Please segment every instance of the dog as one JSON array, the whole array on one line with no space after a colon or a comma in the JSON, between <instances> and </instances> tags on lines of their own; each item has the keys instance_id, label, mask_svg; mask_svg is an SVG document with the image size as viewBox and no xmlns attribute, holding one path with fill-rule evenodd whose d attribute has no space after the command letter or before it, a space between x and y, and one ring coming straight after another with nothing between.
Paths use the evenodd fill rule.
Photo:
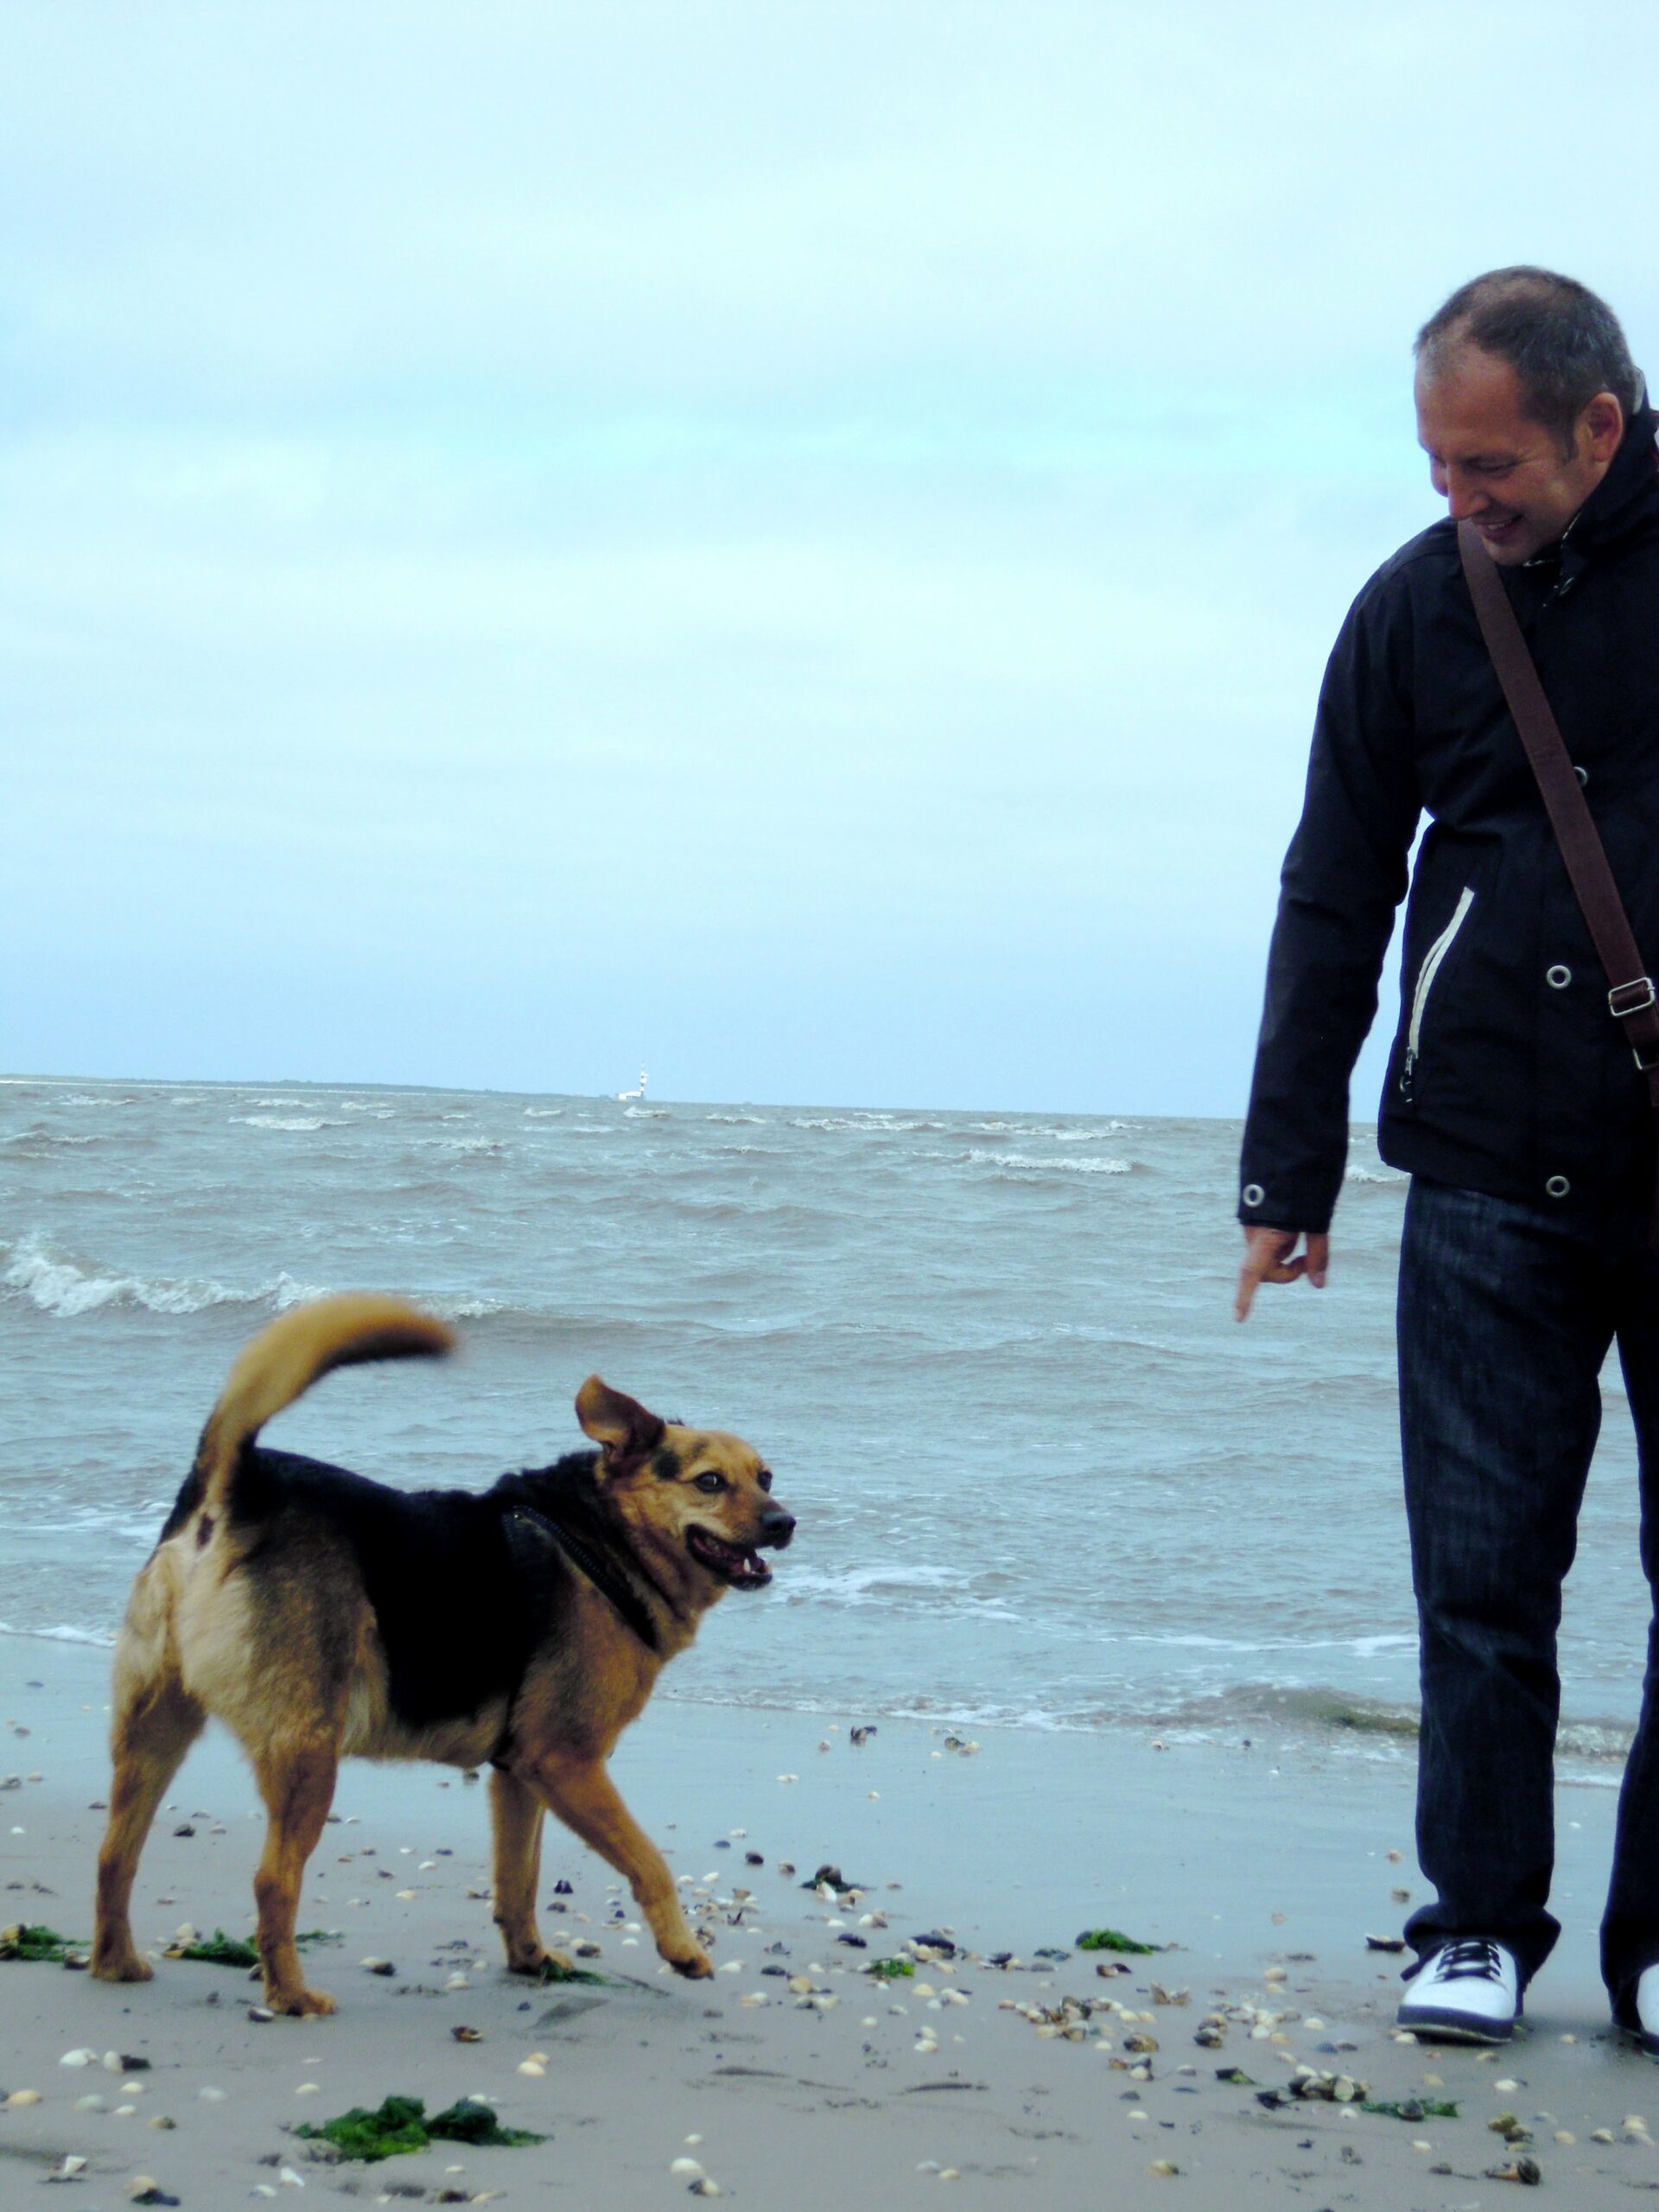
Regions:
<instances>
[{"instance_id":1,"label":"dog","mask_svg":"<svg viewBox=\"0 0 1659 2212\"><path fill-rule=\"evenodd\" d=\"M796 1520L770 1496L772 1476L753 1449L734 1435L668 1423L591 1375L575 1401L581 1427L598 1448L500 1479L488 1491L400 1491L339 1467L257 1445L259 1430L327 1371L352 1363L444 1354L455 1341L447 1326L395 1298L353 1293L297 1307L266 1328L236 1361L154 1551L137 1577L114 1656L110 1817L99 1858L92 1973L110 1981L145 1981L153 1971L133 1943L129 1908L138 1859L159 1802L210 1714L227 1724L249 1757L269 1819L254 1888L267 2005L289 2017L332 2013L335 2000L305 1983L294 1938L303 1872L328 1814L342 1756L431 1760L467 1769L491 1764L495 1916L512 1971L534 1975L549 1962L534 1917L543 1816L548 1808L626 1878L664 1960L688 1978L710 1974L663 1857L632 1819L606 1770L619 1733L639 1714L664 1663L693 1641L701 1617L729 1590L756 1591L772 1580L759 1548L788 1545Z\"/></svg>"}]
</instances>

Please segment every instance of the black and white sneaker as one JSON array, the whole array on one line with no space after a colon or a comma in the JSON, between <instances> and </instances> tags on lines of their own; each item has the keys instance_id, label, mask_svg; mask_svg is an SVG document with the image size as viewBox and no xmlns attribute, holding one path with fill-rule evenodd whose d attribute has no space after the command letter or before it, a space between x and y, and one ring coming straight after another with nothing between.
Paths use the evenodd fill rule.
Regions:
<instances>
[{"instance_id":1,"label":"black and white sneaker","mask_svg":"<svg viewBox=\"0 0 1659 2212\"><path fill-rule=\"evenodd\" d=\"M1618 2018L1618 2023L1648 2055L1659 2056L1659 1964L1645 1968L1638 1977L1630 2001L1634 2019L1626 2019L1621 2012Z\"/></svg>"},{"instance_id":2,"label":"black and white sneaker","mask_svg":"<svg viewBox=\"0 0 1659 2212\"><path fill-rule=\"evenodd\" d=\"M1397 2024L1402 2029L1428 2033L1439 2040L1496 2044L1510 2040L1520 2007L1517 1967L1514 1956L1500 1943L1486 1937L1453 1939L1408 1971L1412 1989L1398 2008Z\"/></svg>"}]
</instances>

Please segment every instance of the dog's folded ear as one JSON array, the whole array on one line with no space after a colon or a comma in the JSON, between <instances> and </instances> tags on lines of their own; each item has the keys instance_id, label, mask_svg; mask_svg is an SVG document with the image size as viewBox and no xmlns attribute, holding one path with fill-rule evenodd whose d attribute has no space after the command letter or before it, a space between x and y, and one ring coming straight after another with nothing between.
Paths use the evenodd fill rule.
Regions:
<instances>
[{"instance_id":1,"label":"dog's folded ear","mask_svg":"<svg viewBox=\"0 0 1659 2212\"><path fill-rule=\"evenodd\" d=\"M583 1432L601 1446L603 1469L607 1471L621 1471L641 1461L660 1445L666 1429L664 1421L631 1397L610 1389L596 1374L586 1379L575 1398L575 1409Z\"/></svg>"}]
</instances>

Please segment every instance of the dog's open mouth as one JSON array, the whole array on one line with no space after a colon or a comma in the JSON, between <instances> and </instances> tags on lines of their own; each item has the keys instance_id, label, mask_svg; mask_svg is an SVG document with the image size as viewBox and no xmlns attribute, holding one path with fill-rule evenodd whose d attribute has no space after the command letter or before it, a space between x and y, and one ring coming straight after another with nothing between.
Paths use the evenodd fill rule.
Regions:
<instances>
[{"instance_id":1,"label":"dog's open mouth","mask_svg":"<svg viewBox=\"0 0 1659 2212\"><path fill-rule=\"evenodd\" d=\"M742 1547L723 1540L701 1526L693 1526L687 1530L686 1545L696 1559L733 1587L755 1589L767 1586L772 1579L772 1571L753 1547Z\"/></svg>"}]
</instances>

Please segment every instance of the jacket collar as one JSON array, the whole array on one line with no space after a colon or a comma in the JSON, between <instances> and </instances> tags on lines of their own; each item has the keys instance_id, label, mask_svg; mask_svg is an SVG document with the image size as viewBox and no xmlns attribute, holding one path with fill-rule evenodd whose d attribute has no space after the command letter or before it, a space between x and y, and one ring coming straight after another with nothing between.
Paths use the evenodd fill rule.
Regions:
<instances>
[{"instance_id":1,"label":"jacket collar","mask_svg":"<svg viewBox=\"0 0 1659 2212\"><path fill-rule=\"evenodd\" d=\"M1634 415L1609 468L1554 546L1544 549L1533 559L1539 567L1559 568L1563 581L1572 579L1590 562L1635 536L1659 532L1659 454L1656 450L1656 431L1659 429L1659 412L1645 401Z\"/></svg>"}]
</instances>

